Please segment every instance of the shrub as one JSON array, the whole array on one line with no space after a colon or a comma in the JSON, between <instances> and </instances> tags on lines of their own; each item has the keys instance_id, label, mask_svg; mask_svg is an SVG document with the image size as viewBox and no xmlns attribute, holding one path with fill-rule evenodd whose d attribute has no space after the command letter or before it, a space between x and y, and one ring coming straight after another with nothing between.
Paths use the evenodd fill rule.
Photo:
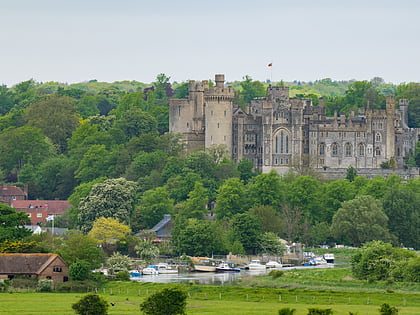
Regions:
<instances>
[{"instance_id":1,"label":"shrub","mask_svg":"<svg viewBox=\"0 0 420 315\"><path fill-rule=\"evenodd\" d=\"M107 312L109 306L106 300L96 294L88 294L83 297L77 302L72 305L73 310L74 309L77 314L84 315L104 315L108 314L108 310Z\"/></svg>"},{"instance_id":2,"label":"shrub","mask_svg":"<svg viewBox=\"0 0 420 315\"><path fill-rule=\"evenodd\" d=\"M329 315L333 314L333 313L332 309L325 309L313 308L309 308L308 311L308 315Z\"/></svg>"},{"instance_id":3,"label":"shrub","mask_svg":"<svg viewBox=\"0 0 420 315\"><path fill-rule=\"evenodd\" d=\"M166 288L161 291L154 294L149 297L140 305L140 309L147 315L165 315L169 314L173 315L180 314L186 314L186 302L187 294L184 290L177 288Z\"/></svg>"},{"instance_id":4,"label":"shrub","mask_svg":"<svg viewBox=\"0 0 420 315\"><path fill-rule=\"evenodd\" d=\"M278 315L293 315L295 313L296 309L287 308L283 308L278 311Z\"/></svg>"},{"instance_id":5,"label":"shrub","mask_svg":"<svg viewBox=\"0 0 420 315\"><path fill-rule=\"evenodd\" d=\"M69 274L72 280L78 280L80 281L89 279L91 275L90 265L87 261L80 260L70 265L69 270Z\"/></svg>"},{"instance_id":6,"label":"shrub","mask_svg":"<svg viewBox=\"0 0 420 315\"><path fill-rule=\"evenodd\" d=\"M49 279L43 279L38 282L37 289L40 292L51 292L53 287L53 281Z\"/></svg>"},{"instance_id":7,"label":"shrub","mask_svg":"<svg viewBox=\"0 0 420 315\"><path fill-rule=\"evenodd\" d=\"M270 276L274 279L276 279L284 275L284 271L280 270L271 270L268 275Z\"/></svg>"},{"instance_id":8,"label":"shrub","mask_svg":"<svg viewBox=\"0 0 420 315\"><path fill-rule=\"evenodd\" d=\"M130 279L130 275L128 271L120 271L116 274L115 279L118 281L129 281Z\"/></svg>"},{"instance_id":9,"label":"shrub","mask_svg":"<svg viewBox=\"0 0 420 315\"><path fill-rule=\"evenodd\" d=\"M69 281L61 283L56 283L55 286L55 291L58 292L86 292L90 289L100 286L100 285L101 284L91 280L87 280L83 281Z\"/></svg>"},{"instance_id":10,"label":"shrub","mask_svg":"<svg viewBox=\"0 0 420 315\"><path fill-rule=\"evenodd\" d=\"M383 304L382 304L379 310L380 314L383 315L397 315L398 313L398 309L395 307L391 307L389 304L385 303Z\"/></svg>"}]
</instances>

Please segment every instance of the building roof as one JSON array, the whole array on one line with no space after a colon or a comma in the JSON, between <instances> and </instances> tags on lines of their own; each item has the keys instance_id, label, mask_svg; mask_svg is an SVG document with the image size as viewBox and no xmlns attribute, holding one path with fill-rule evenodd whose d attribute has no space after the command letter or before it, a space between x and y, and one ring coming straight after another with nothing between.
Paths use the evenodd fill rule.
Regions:
<instances>
[{"instance_id":1,"label":"building roof","mask_svg":"<svg viewBox=\"0 0 420 315\"><path fill-rule=\"evenodd\" d=\"M67 200L13 200L10 206L18 210L23 211L38 209L46 209L48 214L63 214L70 206Z\"/></svg>"},{"instance_id":2,"label":"building roof","mask_svg":"<svg viewBox=\"0 0 420 315\"><path fill-rule=\"evenodd\" d=\"M0 189L0 196L15 196L19 195L26 196L26 194L20 187L14 186L10 186L3 184Z\"/></svg>"},{"instance_id":3,"label":"building roof","mask_svg":"<svg viewBox=\"0 0 420 315\"><path fill-rule=\"evenodd\" d=\"M39 274L57 258L61 260L65 265L65 262L56 254L47 254L43 253L29 254L24 254L8 253L6 254L0 254L0 274Z\"/></svg>"}]
</instances>

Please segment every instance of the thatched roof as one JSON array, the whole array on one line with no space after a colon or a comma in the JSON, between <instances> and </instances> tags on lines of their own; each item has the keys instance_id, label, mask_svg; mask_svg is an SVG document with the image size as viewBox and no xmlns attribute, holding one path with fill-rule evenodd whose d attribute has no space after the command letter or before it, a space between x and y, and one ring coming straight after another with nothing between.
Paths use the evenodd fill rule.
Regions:
<instances>
[{"instance_id":1,"label":"thatched roof","mask_svg":"<svg viewBox=\"0 0 420 315\"><path fill-rule=\"evenodd\" d=\"M56 259L60 259L60 262L65 262L56 254L46 254L42 253L32 254L18 254L14 253L12 254L0 254L0 274L39 274Z\"/></svg>"}]
</instances>

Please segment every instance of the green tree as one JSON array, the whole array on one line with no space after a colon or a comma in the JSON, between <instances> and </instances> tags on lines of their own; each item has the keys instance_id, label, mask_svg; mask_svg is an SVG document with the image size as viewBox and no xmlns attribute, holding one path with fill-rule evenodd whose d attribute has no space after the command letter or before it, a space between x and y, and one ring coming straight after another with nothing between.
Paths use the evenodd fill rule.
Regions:
<instances>
[{"instance_id":1,"label":"green tree","mask_svg":"<svg viewBox=\"0 0 420 315\"><path fill-rule=\"evenodd\" d=\"M144 240L137 244L135 247L136 254L142 259L150 263L154 259L158 257L160 252L158 247L148 240Z\"/></svg>"},{"instance_id":2,"label":"green tree","mask_svg":"<svg viewBox=\"0 0 420 315\"><path fill-rule=\"evenodd\" d=\"M83 315L104 315L108 314L108 308L109 306L105 299L96 294L88 294L83 296L80 300L72 305L72 309L78 314Z\"/></svg>"},{"instance_id":3,"label":"green tree","mask_svg":"<svg viewBox=\"0 0 420 315\"><path fill-rule=\"evenodd\" d=\"M15 209L8 206L6 204L0 203L0 243L6 241L6 240L13 241L21 239L32 234L32 231L25 228L24 226L30 223L28 215L24 212L17 212Z\"/></svg>"},{"instance_id":4,"label":"green tree","mask_svg":"<svg viewBox=\"0 0 420 315\"><path fill-rule=\"evenodd\" d=\"M351 260L352 272L355 277L359 279L382 280L388 279L392 273L398 262L402 262L406 263L409 259L415 257L415 253L405 249L399 248L393 248L391 244L380 241L372 241L367 243L366 243L352 256Z\"/></svg>"},{"instance_id":5,"label":"green tree","mask_svg":"<svg viewBox=\"0 0 420 315\"><path fill-rule=\"evenodd\" d=\"M281 233L284 229L284 223L281 217L273 206L266 206L255 206L249 210L249 214L253 216L255 219L261 223L261 227L264 232L271 232L277 234Z\"/></svg>"},{"instance_id":6,"label":"green tree","mask_svg":"<svg viewBox=\"0 0 420 315\"><path fill-rule=\"evenodd\" d=\"M263 253L276 256L280 256L285 252L286 248L280 240L278 236L271 232L266 232L262 234L261 233L258 244L259 248L258 250L262 253Z\"/></svg>"},{"instance_id":7,"label":"green tree","mask_svg":"<svg viewBox=\"0 0 420 315\"><path fill-rule=\"evenodd\" d=\"M186 314L187 297L187 293L183 290L179 288L166 288L148 297L140 306L140 309L144 314L149 315L169 315Z\"/></svg>"},{"instance_id":8,"label":"green tree","mask_svg":"<svg viewBox=\"0 0 420 315\"><path fill-rule=\"evenodd\" d=\"M397 315L398 313L398 309L395 307L391 307L389 304L385 303L383 304L382 304L379 310L381 315Z\"/></svg>"},{"instance_id":9,"label":"green tree","mask_svg":"<svg viewBox=\"0 0 420 315\"><path fill-rule=\"evenodd\" d=\"M70 265L78 261L84 261L88 263L91 269L99 268L104 259L104 254L101 248L96 245L98 245L96 240L86 235L84 235L78 231L68 231L64 236L64 240L61 246L58 248L57 253Z\"/></svg>"},{"instance_id":10,"label":"green tree","mask_svg":"<svg viewBox=\"0 0 420 315\"><path fill-rule=\"evenodd\" d=\"M343 238L355 246L360 246L362 243L373 240L390 240L391 237L387 228L388 222L388 218L384 212L380 201L370 196L359 196L356 199L344 202L342 206L334 216L332 222L331 229L333 236L338 239Z\"/></svg>"},{"instance_id":11,"label":"green tree","mask_svg":"<svg viewBox=\"0 0 420 315\"><path fill-rule=\"evenodd\" d=\"M253 162L245 158L243 158L243 159L239 161L237 168L240 175L239 175L241 180L246 184L247 184L250 179L255 176L255 173L253 171L253 166L254 168Z\"/></svg>"},{"instance_id":12,"label":"green tree","mask_svg":"<svg viewBox=\"0 0 420 315\"><path fill-rule=\"evenodd\" d=\"M93 238L97 240L101 244L106 244L104 243L112 244L116 243L118 240L122 239L131 232L130 228L126 225L121 223L118 219L101 217L94 221L93 226L88 235Z\"/></svg>"},{"instance_id":13,"label":"green tree","mask_svg":"<svg viewBox=\"0 0 420 315\"><path fill-rule=\"evenodd\" d=\"M131 214L133 210L133 203L136 190L136 183L128 181L123 178L116 179L108 179L101 183L94 184L88 196L80 202L78 219L81 225L81 230L86 233L90 231L93 223L97 218L102 217L106 218L110 217L119 219L122 223L128 223Z\"/></svg>"},{"instance_id":14,"label":"green tree","mask_svg":"<svg viewBox=\"0 0 420 315\"><path fill-rule=\"evenodd\" d=\"M59 147L61 152L65 152L67 145L67 139L71 137L72 132L76 129L79 123L79 120L74 103L74 99L65 96L51 95L30 105L25 112L25 117L28 121L28 125L40 128L47 137L55 144Z\"/></svg>"},{"instance_id":15,"label":"green tree","mask_svg":"<svg viewBox=\"0 0 420 315\"><path fill-rule=\"evenodd\" d=\"M230 218L235 214L243 212L243 200L245 196L245 188L241 181L237 178L231 178L227 180L221 185L217 191L216 204L215 210L217 214L217 219Z\"/></svg>"},{"instance_id":16,"label":"green tree","mask_svg":"<svg viewBox=\"0 0 420 315\"><path fill-rule=\"evenodd\" d=\"M270 171L269 173L260 174L255 177L248 183L246 191L250 202L249 208L254 206L261 205L270 205L276 208L283 199L282 184L280 177L278 173L274 171Z\"/></svg>"},{"instance_id":17,"label":"green tree","mask_svg":"<svg viewBox=\"0 0 420 315\"><path fill-rule=\"evenodd\" d=\"M158 188L146 191L140 200L137 207L135 211L138 212L136 217L137 223L133 219L133 224L135 224L142 229L147 228L151 228L155 225L162 220L165 214L173 215L174 201L169 196L169 194L165 188L161 187L156 187Z\"/></svg>"},{"instance_id":18,"label":"green tree","mask_svg":"<svg viewBox=\"0 0 420 315\"><path fill-rule=\"evenodd\" d=\"M187 218L193 218L202 219L207 213L208 194L208 190L205 188L201 182L197 181L194 185L194 189L188 193L188 199L183 203L179 214Z\"/></svg>"},{"instance_id":19,"label":"green tree","mask_svg":"<svg viewBox=\"0 0 420 315\"><path fill-rule=\"evenodd\" d=\"M355 178L357 175L357 171L354 167L350 166L346 169L346 179L350 181L351 182L353 182Z\"/></svg>"},{"instance_id":20,"label":"green tree","mask_svg":"<svg viewBox=\"0 0 420 315\"><path fill-rule=\"evenodd\" d=\"M231 222L230 237L232 242L236 240L240 241L244 248L247 253L257 253L259 246L258 241L262 232L260 223L253 218L250 214L246 213L237 214L232 218Z\"/></svg>"},{"instance_id":21,"label":"green tree","mask_svg":"<svg viewBox=\"0 0 420 315\"><path fill-rule=\"evenodd\" d=\"M92 273L90 268L90 264L88 262L81 260L80 260L71 264L69 268L69 275L72 280L79 281L83 281L88 279L91 278Z\"/></svg>"},{"instance_id":22,"label":"green tree","mask_svg":"<svg viewBox=\"0 0 420 315\"><path fill-rule=\"evenodd\" d=\"M245 80L240 83L242 90L240 93L240 103L238 104L248 104L252 101L251 100L257 97L264 97L266 94L266 90L264 84L258 81L253 81L251 77L247 75L242 79Z\"/></svg>"},{"instance_id":23,"label":"green tree","mask_svg":"<svg viewBox=\"0 0 420 315\"><path fill-rule=\"evenodd\" d=\"M6 85L0 85L0 115L3 115L9 112L12 108L14 104L13 96L12 92L8 89Z\"/></svg>"},{"instance_id":24,"label":"green tree","mask_svg":"<svg viewBox=\"0 0 420 315\"><path fill-rule=\"evenodd\" d=\"M0 133L0 167L6 172L11 172L15 169L17 174L19 174L25 164L30 163L33 165L39 165L40 163L53 155L53 150L51 144L47 142L40 129L29 126L24 126L17 128L10 128L5 130Z\"/></svg>"},{"instance_id":25,"label":"green tree","mask_svg":"<svg viewBox=\"0 0 420 315\"><path fill-rule=\"evenodd\" d=\"M127 271L130 269L131 265L131 261L129 257L125 255L120 254L119 252L115 252L107 259L106 264L109 268L110 274L114 275L121 271Z\"/></svg>"},{"instance_id":26,"label":"green tree","mask_svg":"<svg viewBox=\"0 0 420 315\"><path fill-rule=\"evenodd\" d=\"M109 152L104 145L91 145L87 151L83 156L78 167L75 172L75 177L82 182L88 182L93 180L97 178L107 176L109 172L109 168L111 167L112 160L110 160Z\"/></svg>"},{"instance_id":27,"label":"green tree","mask_svg":"<svg viewBox=\"0 0 420 315\"><path fill-rule=\"evenodd\" d=\"M121 118L115 122L115 126L123 132L127 140L131 139L131 138L140 136L140 135L149 133L153 134L157 134L157 122L155 118L150 114L141 110L140 108L131 108L126 111L122 113Z\"/></svg>"}]
</instances>

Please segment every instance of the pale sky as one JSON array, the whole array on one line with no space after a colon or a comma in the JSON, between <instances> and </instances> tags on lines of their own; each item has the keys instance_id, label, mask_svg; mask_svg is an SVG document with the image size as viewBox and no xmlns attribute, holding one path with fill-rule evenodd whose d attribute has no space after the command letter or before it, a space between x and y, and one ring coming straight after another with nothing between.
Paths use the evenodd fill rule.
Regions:
<instances>
[{"instance_id":1,"label":"pale sky","mask_svg":"<svg viewBox=\"0 0 420 315\"><path fill-rule=\"evenodd\" d=\"M70 84L94 79L107 82L133 80L150 84L159 73L164 73L174 81L213 79L216 73L224 73L227 81L242 80L246 74L255 80L291 81L295 80L306 81L328 78L335 80L368 80L376 76L382 77L387 83L420 82L420 1L416 0L254 0L216 0L210 1L186 0L0 0L0 84L12 85L32 78L38 82L56 81ZM266 65L274 63L271 69Z\"/></svg>"}]
</instances>

